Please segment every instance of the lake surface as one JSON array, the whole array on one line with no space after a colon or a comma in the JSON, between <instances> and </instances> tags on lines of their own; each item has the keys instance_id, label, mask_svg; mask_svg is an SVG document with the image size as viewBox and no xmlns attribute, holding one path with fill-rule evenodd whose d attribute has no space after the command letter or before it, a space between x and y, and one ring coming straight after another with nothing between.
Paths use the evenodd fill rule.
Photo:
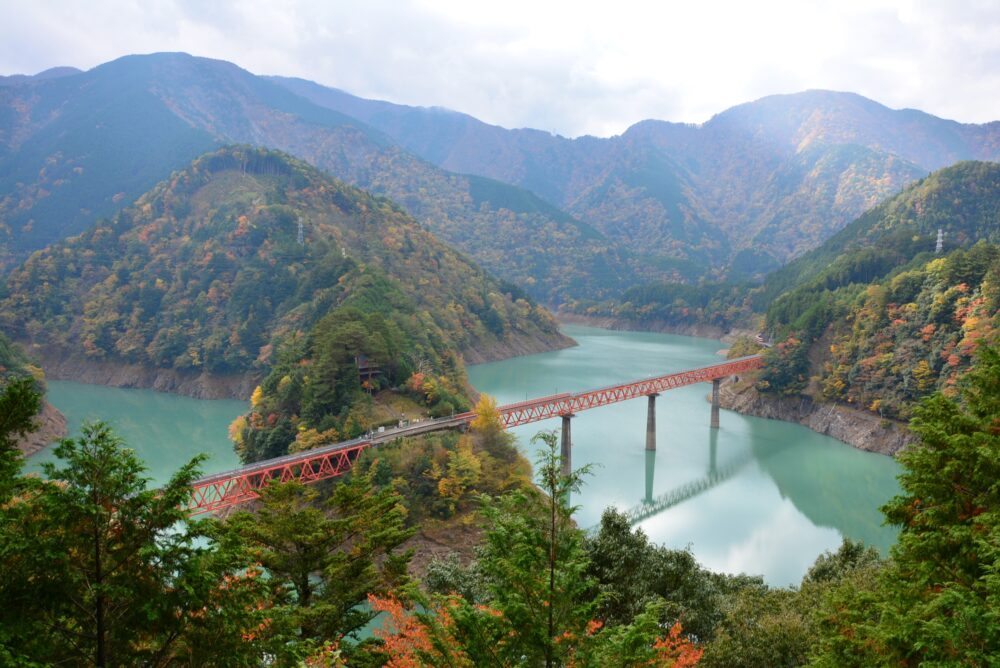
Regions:
<instances>
[{"instance_id":1,"label":"lake surface","mask_svg":"<svg viewBox=\"0 0 1000 668\"><path fill-rule=\"evenodd\" d=\"M883 526L879 507L898 491L896 461L861 451L797 425L722 412L720 430L709 429L708 383L667 391L657 399L657 452L645 452L646 398L581 412L573 421L573 465L595 464L580 495L574 498L581 527L597 525L604 507L641 508L649 501L667 507L638 524L655 541L677 548L689 546L701 563L716 571L763 574L771 585L796 584L820 552L836 549L845 535L888 550L896 531ZM209 474L239 466L226 432L230 421L247 410L247 402L199 400L145 390L128 390L50 380L49 400L67 416L71 434L78 434L83 419L107 419L147 463L153 483L160 484L181 464L202 451L211 454L202 470ZM575 348L469 367L472 385L506 403L559 392L573 392L719 362L720 342L700 338L566 326L563 330L581 344ZM558 429L558 418L513 430L523 448L531 454L530 437L541 429ZM53 457L49 449L29 459L29 471Z\"/></svg>"},{"instance_id":2,"label":"lake surface","mask_svg":"<svg viewBox=\"0 0 1000 668\"><path fill-rule=\"evenodd\" d=\"M249 402L229 400L202 400L149 390L125 389L63 381L48 381L48 400L66 416L70 437L79 436L82 421L100 419L110 422L117 434L145 461L154 485L164 484L180 466L202 452L210 457L201 467L205 474L232 469L241 465L228 436L228 426L235 418L248 410ZM41 462L55 461L51 447L29 458L26 471L40 471Z\"/></svg>"},{"instance_id":3,"label":"lake surface","mask_svg":"<svg viewBox=\"0 0 1000 668\"><path fill-rule=\"evenodd\" d=\"M624 510L659 501L669 507L638 524L654 541L678 548L689 546L702 565L721 572L761 574L774 585L797 584L819 553L837 548L845 536L877 546L884 551L895 541L896 530L884 526L879 507L900 490L895 477L901 468L893 459L859 450L795 424L749 417L722 410L720 430L710 430L709 383L666 391L657 400L657 452L646 455L645 440L647 402L644 398L585 411L572 418L573 466L595 465L575 503L579 505L578 520L584 528L597 524L605 507L612 505ZM574 392L720 362L720 341L652 333L619 332L567 325L563 331L580 343L579 347L469 367L470 380L477 389L496 396L501 404L559 392ZM559 429L560 421L555 419L514 429L523 448L531 451L530 437L542 429Z\"/></svg>"}]
</instances>

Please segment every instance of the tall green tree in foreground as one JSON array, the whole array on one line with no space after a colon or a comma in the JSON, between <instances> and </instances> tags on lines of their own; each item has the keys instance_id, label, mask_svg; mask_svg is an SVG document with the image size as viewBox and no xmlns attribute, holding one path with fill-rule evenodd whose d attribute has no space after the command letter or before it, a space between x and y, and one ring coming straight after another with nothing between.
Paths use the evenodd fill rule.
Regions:
<instances>
[{"instance_id":1,"label":"tall green tree in foreground","mask_svg":"<svg viewBox=\"0 0 1000 668\"><path fill-rule=\"evenodd\" d=\"M910 425L921 441L899 457L905 469L900 478L904 492L883 508L889 520L903 527L889 565L869 588L844 588L831 598L821 622L822 634L815 663L821 666L970 666L993 665L1000 654L1000 352L995 348L982 347L975 366L964 378L959 402L937 394L921 402Z\"/></svg>"},{"instance_id":2,"label":"tall green tree in foreground","mask_svg":"<svg viewBox=\"0 0 1000 668\"><path fill-rule=\"evenodd\" d=\"M519 633L509 648L517 655L533 658L547 666L560 665L568 649L558 642L559 636L566 634L585 635L587 624L593 617L597 602L586 596L592 584L586 576L587 561L582 532L575 527L571 516L575 510L568 502L570 494L579 491L588 468L577 470L568 475L562 475L556 432L540 432L531 440L545 445L536 463L536 476L541 490L515 491L487 504L483 512L489 528L479 559L479 567L488 582L493 605L503 611L506 618Z\"/></svg>"},{"instance_id":3,"label":"tall green tree in foreground","mask_svg":"<svg viewBox=\"0 0 1000 668\"><path fill-rule=\"evenodd\" d=\"M388 629L379 633L390 666L595 666L658 666L679 668L696 664L702 651L692 646L678 624L667 631L662 624L666 603L654 599L626 623L607 625L598 615L601 597L594 594L596 583L587 574L589 563L583 532L574 525L569 494L580 490L584 469L563 476L555 432L541 432L534 440L545 444L536 462L537 487L514 490L496 499L482 498L487 533L476 564L476 594L482 601L469 601L457 593L429 598L410 592L423 611L409 609L396 598L370 597L373 607L388 614Z\"/></svg>"},{"instance_id":4,"label":"tall green tree in foreground","mask_svg":"<svg viewBox=\"0 0 1000 668\"><path fill-rule=\"evenodd\" d=\"M188 523L185 509L200 458L187 463L161 489L150 489L141 462L103 423L84 425L80 439L62 441L54 451L61 463L45 465L46 480L30 477L16 479L11 499L0 508L0 657L11 665L55 664L107 666L220 665L227 666L255 665L261 651L254 634L265 622L263 591L254 568L236 546L208 541L201 523Z\"/></svg>"},{"instance_id":5,"label":"tall green tree in foreground","mask_svg":"<svg viewBox=\"0 0 1000 668\"><path fill-rule=\"evenodd\" d=\"M26 377L13 380L4 387L0 397L0 504L11 494L14 479L20 470L22 457L16 446L16 439L34 430L33 418L39 412L41 405L41 396L35 387L35 381L31 378Z\"/></svg>"},{"instance_id":6,"label":"tall green tree in foreground","mask_svg":"<svg viewBox=\"0 0 1000 668\"><path fill-rule=\"evenodd\" d=\"M267 570L273 603L272 645L290 660L309 653L326 641L359 640L354 636L377 615L363 606L369 593L382 595L406 582L410 551L400 547L414 532L404 526L406 511L401 497L391 486L376 490L371 483L376 469L362 475L352 474L348 480L335 484L329 498L323 503L316 489L298 483L272 484L262 490L259 508L254 513L243 511L232 516L221 528L246 546L255 561ZM345 652L352 648L345 642Z\"/></svg>"}]
</instances>

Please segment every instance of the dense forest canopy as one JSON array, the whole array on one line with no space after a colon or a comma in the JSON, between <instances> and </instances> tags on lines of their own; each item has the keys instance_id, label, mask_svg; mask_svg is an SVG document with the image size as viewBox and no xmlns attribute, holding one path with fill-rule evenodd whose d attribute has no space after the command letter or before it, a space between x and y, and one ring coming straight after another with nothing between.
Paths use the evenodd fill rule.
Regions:
<instances>
[{"instance_id":1,"label":"dense forest canopy","mask_svg":"<svg viewBox=\"0 0 1000 668\"><path fill-rule=\"evenodd\" d=\"M284 154L249 148L227 148L204 156L108 220L102 220L86 233L38 252L7 278L1 308L4 327L16 337L68 351L80 350L87 358L132 362L164 368L225 373L264 370L283 340L306 332L325 315L370 283L392 283L393 305L358 302L361 307L405 317L425 332L419 353L433 359L452 351L487 345L518 335L558 337L553 319L517 289L493 279L456 252L437 241L394 204L345 185Z\"/></svg>"}]
</instances>

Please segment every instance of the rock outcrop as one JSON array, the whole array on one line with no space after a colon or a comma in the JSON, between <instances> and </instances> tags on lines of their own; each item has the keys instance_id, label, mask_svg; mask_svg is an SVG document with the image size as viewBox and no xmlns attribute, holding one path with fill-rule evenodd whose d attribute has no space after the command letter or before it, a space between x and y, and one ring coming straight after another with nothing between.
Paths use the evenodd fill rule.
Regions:
<instances>
[{"instance_id":1,"label":"rock outcrop","mask_svg":"<svg viewBox=\"0 0 1000 668\"><path fill-rule=\"evenodd\" d=\"M868 412L838 404L817 402L807 396L791 397L781 397L759 392L750 381L726 379L721 386L720 401L722 407L747 415L799 423L819 433L830 436L863 450L892 456L916 440L915 436L901 423L880 418Z\"/></svg>"},{"instance_id":2,"label":"rock outcrop","mask_svg":"<svg viewBox=\"0 0 1000 668\"><path fill-rule=\"evenodd\" d=\"M224 375L168 369L152 368L144 365L86 358L83 354L68 354L54 347L33 346L25 342L24 347L39 361L48 379L65 380L116 387L151 389L204 399L248 399L260 377L252 373Z\"/></svg>"},{"instance_id":3,"label":"rock outcrop","mask_svg":"<svg viewBox=\"0 0 1000 668\"><path fill-rule=\"evenodd\" d=\"M29 456L39 451L51 443L67 436L67 422L65 416L57 409L48 402L44 402L41 412L34 418L38 427L35 431L26 435L17 441L17 446L24 456Z\"/></svg>"}]
</instances>

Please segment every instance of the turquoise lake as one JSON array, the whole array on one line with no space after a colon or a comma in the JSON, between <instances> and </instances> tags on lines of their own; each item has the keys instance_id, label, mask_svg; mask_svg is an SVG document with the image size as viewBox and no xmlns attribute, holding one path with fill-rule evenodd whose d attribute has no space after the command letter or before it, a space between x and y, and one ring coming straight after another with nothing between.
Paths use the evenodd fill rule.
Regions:
<instances>
[{"instance_id":1,"label":"turquoise lake","mask_svg":"<svg viewBox=\"0 0 1000 668\"><path fill-rule=\"evenodd\" d=\"M582 412L573 419L573 466L595 465L575 503L580 506L577 519L584 528L598 524L602 512L609 504L622 509L660 509L637 524L655 541L677 548L689 547L701 563L713 570L761 574L773 585L797 584L819 553L837 548L845 535L887 550L897 536L894 529L884 526L879 507L898 492L898 464L890 458L858 450L798 425L743 416L722 410L720 430L709 429L708 383L671 390L657 398L657 452L645 452L646 399L641 399ZM661 334L610 331L569 325L563 330L581 345L572 348L469 367L471 384L507 403L548 394L577 391L715 363L723 344L713 340ZM145 390L127 390L51 380L49 400L67 416L73 434L84 419L107 419L148 464L153 482L162 482L181 464L202 451L211 456L202 469L209 474L239 465L226 432L230 422L248 408L245 401L199 400ZM530 438L541 429L558 429L558 419L514 429L522 448L532 456ZM40 462L52 459L48 450L29 459L29 470L37 470Z\"/></svg>"}]
</instances>

